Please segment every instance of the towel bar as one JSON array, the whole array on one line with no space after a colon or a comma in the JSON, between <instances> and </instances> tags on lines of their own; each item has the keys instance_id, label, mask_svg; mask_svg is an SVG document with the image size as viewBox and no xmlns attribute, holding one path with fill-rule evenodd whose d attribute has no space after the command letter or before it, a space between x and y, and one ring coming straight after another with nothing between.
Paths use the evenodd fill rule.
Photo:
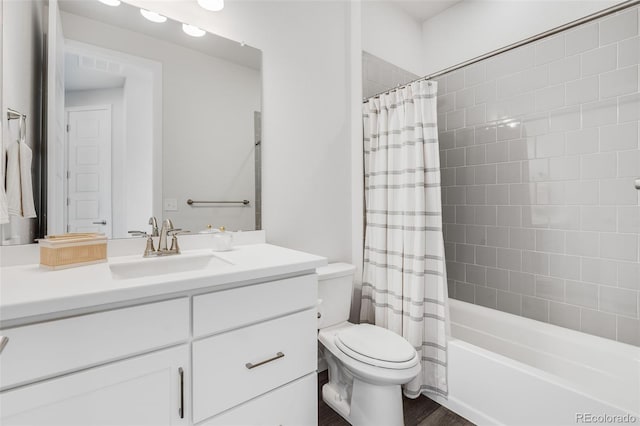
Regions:
<instances>
[{"instance_id":1,"label":"towel bar","mask_svg":"<svg viewBox=\"0 0 640 426\"><path fill-rule=\"evenodd\" d=\"M241 204L246 205L250 204L250 200L234 201L198 201L190 199L188 199L187 202L188 205L199 204Z\"/></svg>"},{"instance_id":2,"label":"towel bar","mask_svg":"<svg viewBox=\"0 0 640 426\"><path fill-rule=\"evenodd\" d=\"M27 117L26 115L19 112L10 108L7 108L7 116L8 120L21 119L25 119L25 121Z\"/></svg>"}]
</instances>

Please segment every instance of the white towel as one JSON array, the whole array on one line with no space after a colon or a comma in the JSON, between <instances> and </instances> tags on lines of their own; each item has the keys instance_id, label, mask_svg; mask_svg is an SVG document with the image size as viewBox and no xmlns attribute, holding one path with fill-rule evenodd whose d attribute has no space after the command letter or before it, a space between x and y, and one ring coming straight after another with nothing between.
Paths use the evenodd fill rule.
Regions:
<instances>
[{"instance_id":1,"label":"white towel","mask_svg":"<svg viewBox=\"0 0 640 426\"><path fill-rule=\"evenodd\" d=\"M21 188L20 177L20 163L19 159L20 155L19 151L20 149L19 143L15 142L11 142L6 150L7 156L6 179L6 192L8 211L9 215L22 216Z\"/></svg>"},{"instance_id":2,"label":"white towel","mask_svg":"<svg viewBox=\"0 0 640 426\"><path fill-rule=\"evenodd\" d=\"M4 183L5 185L5 181L4 176L0 171L0 224L5 224L10 222L8 208L8 203ZM1 160L5 160L6 157L3 155Z\"/></svg>"},{"instance_id":3,"label":"white towel","mask_svg":"<svg viewBox=\"0 0 640 426\"><path fill-rule=\"evenodd\" d=\"M33 218L37 217L34 202L31 167L33 154L31 150L23 139L19 144L19 152L20 174L22 210L22 216L25 218Z\"/></svg>"}]
</instances>

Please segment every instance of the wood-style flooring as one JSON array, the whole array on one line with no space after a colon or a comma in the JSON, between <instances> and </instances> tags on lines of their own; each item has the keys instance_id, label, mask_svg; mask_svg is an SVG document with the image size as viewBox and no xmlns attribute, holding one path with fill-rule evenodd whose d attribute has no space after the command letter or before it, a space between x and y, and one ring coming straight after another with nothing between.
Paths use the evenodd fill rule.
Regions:
<instances>
[{"instance_id":1,"label":"wood-style flooring","mask_svg":"<svg viewBox=\"0 0 640 426\"><path fill-rule=\"evenodd\" d=\"M403 398L405 426L475 426L471 422L424 396L421 396L416 399ZM321 388L328 380L328 372L326 371L318 374L318 426L349 426L349 423L345 421L342 417L325 404L322 398Z\"/></svg>"}]
</instances>

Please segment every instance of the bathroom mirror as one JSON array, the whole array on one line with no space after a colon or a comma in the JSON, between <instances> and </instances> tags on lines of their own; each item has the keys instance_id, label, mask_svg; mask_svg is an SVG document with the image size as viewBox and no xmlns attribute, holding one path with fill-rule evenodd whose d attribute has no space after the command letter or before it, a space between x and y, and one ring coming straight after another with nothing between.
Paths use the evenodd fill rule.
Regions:
<instances>
[{"instance_id":1,"label":"bathroom mirror","mask_svg":"<svg viewBox=\"0 0 640 426\"><path fill-rule=\"evenodd\" d=\"M97 0L52 0L45 3L43 14L48 14L47 42L49 51L47 73L43 90L46 94L46 137L43 141L46 151L33 191L42 192L38 230L26 238L16 237L14 224L3 225L3 243L32 243L33 237L70 232L101 232L112 238L125 238L131 230L149 231L149 217L170 218L176 227L195 232L203 231L209 225L235 230L261 229L260 186L261 52L257 49L183 24L124 3L114 7Z\"/></svg>"}]
</instances>

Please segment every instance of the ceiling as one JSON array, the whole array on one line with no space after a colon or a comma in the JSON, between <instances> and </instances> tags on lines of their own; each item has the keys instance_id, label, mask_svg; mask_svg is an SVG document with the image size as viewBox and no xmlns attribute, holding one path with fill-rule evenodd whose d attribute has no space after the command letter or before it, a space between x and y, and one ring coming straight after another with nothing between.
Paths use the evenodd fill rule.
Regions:
<instances>
[{"instance_id":1,"label":"ceiling","mask_svg":"<svg viewBox=\"0 0 640 426\"><path fill-rule=\"evenodd\" d=\"M403 10L419 22L423 22L427 20L462 0L391 0L392 3Z\"/></svg>"},{"instance_id":2,"label":"ceiling","mask_svg":"<svg viewBox=\"0 0 640 426\"><path fill-rule=\"evenodd\" d=\"M214 34L208 33L205 37L195 38L185 35L181 29L181 24L170 19L162 24L151 23L141 16L137 8L122 2L117 8L103 5L97 1L75 0L58 0L59 7L62 11L92 19L113 26L136 32L182 46L244 66L258 70L261 68L261 52L257 49L239 43Z\"/></svg>"}]
</instances>

